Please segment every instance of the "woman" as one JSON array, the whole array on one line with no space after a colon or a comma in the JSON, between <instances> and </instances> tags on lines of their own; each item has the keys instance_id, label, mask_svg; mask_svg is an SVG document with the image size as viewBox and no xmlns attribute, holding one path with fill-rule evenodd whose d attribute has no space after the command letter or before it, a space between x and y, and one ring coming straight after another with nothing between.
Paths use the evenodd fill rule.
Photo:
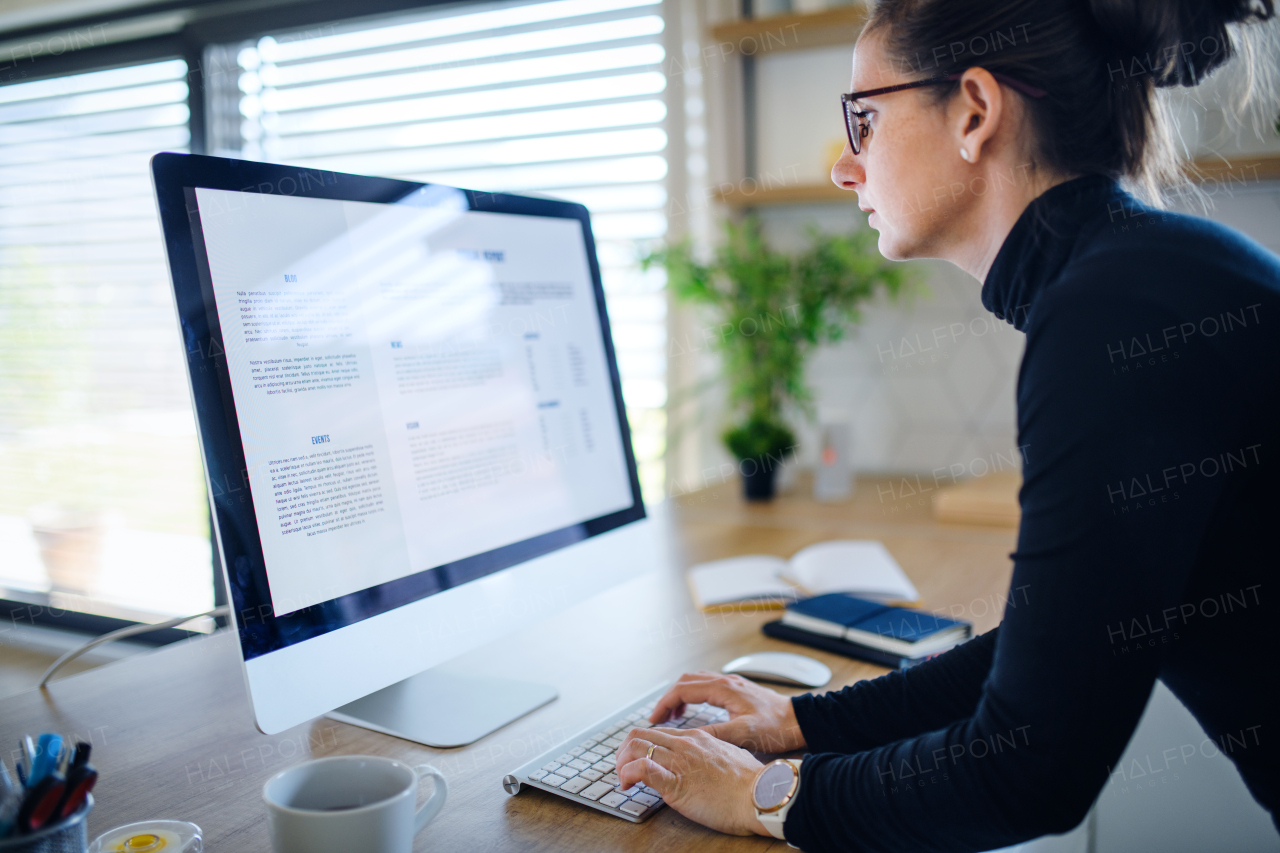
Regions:
<instances>
[{"instance_id":1,"label":"woman","mask_svg":"<svg viewBox=\"0 0 1280 853\"><path fill-rule=\"evenodd\" d=\"M1028 335L1017 388L1019 446L1026 449L1021 523L1011 586L1027 593L997 628L925 664L821 696L783 697L735 677L699 673L683 676L654 710L655 724L687 703L709 702L729 709L731 721L698 731L635 730L618 754L621 784L646 783L689 818L729 833L766 833L750 797L761 764L740 746L768 752L807 750L782 830L787 841L806 850L990 850L1080 824L1120 757L1158 677L1178 696L1237 767L1253 796L1275 816L1280 803L1280 669L1277 665L1277 454L1280 442L1280 259L1228 228L1147 206L1118 187L1120 179L1148 194L1178 172L1154 89L1197 83L1237 52L1225 26L1272 18L1274 3L1190 0L880 0L855 48L848 144L831 175L867 211L885 257L948 259L981 281L983 305Z\"/></svg>"}]
</instances>

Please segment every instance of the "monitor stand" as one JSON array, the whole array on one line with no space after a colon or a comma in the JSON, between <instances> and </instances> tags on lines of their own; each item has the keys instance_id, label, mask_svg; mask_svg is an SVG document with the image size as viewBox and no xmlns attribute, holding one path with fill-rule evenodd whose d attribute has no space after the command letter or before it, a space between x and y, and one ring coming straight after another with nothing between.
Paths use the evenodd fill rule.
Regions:
<instances>
[{"instance_id":1,"label":"monitor stand","mask_svg":"<svg viewBox=\"0 0 1280 853\"><path fill-rule=\"evenodd\" d=\"M433 747L446 748L467 745L557 698L558 692L553 686L468 673L449 669L446 664L425 671L336 709L328 714L330 718Z\"/></svg>"}]
</instances>

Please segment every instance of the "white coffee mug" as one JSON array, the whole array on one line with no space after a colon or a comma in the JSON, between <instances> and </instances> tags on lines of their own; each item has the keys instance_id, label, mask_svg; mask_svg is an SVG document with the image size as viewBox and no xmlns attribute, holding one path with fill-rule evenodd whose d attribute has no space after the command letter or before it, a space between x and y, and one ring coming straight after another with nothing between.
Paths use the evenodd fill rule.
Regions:
<instances>
[{"instance_id":1,"label":"white coffee mug","mask_svg":"<svg viewBox=\"0 0 1280 853\"><path fill-rule=\"evenodd\" d=\"M393 759L375 756L355 755L315 759L278 773L264 785L263 794L268 810L274 853L410 853L414 836L440 812L448 795L447 783L440 771L429 765L419 765L416 769ZM434 791L426 803L414 812L420 773L434 778Z\"/></svg>"}]
</instances>

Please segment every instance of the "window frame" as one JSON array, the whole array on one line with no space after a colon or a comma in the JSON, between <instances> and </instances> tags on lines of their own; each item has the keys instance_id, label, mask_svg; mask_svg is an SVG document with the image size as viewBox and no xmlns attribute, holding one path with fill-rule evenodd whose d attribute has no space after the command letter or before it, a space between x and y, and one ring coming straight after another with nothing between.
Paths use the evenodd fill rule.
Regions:
<instances>
[{"instance_id":1,"label":"window frame","mask_svg":"<svg viewBox=\"0 0 1280 853\"><path fill-rule=\"evenodd\" d=\"M320 26L343 25L432 7L482 5L478 0L365 0L358 15L350 15L350 4L341 0L314 0L308 3L285 3L247 12L242 5L218 0L184 0L146 5L125 13L91 15L63 20L55 25L43 25L0 32L0 43L34 42L81 29L148 19L167 13L188 13L187 21L170 33L82 48L56 56L45 54L33 59L9 57L9 65L0 68L22 76L0 77L0 87L169 59L184 59L187 64L190 153L203 154L207 151L206 100L203 71L205 50L211 45ZM0 619L12 625L0 626L0 636L24 624L96 636L138 623L126 619L54 607L48 594L19 594L11 589L0 595ZM136 642L158 646L199 635L183 628L169 628L138 636ZM215 607L228 603L218 549L213 542L211 570ZM218 628L230 624L225 617L217 618Z\"/></svg>"}]
</instances>

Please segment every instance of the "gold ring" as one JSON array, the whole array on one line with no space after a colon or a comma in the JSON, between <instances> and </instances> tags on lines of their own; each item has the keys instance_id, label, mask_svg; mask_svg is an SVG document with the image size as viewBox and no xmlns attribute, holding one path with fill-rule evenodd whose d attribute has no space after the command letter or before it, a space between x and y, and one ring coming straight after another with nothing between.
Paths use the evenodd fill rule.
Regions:
<instances>
[{"instance_id":1,"label":"gold ring","mask_svg":"<svg viewBox=\"0 0 1280 853\"><path fill-rule=\"evenodd\" d=\"M645 759L651 760L654 750L659 746L655 743L651 743L646 753Z\"/></svg>"}]
</instances>

